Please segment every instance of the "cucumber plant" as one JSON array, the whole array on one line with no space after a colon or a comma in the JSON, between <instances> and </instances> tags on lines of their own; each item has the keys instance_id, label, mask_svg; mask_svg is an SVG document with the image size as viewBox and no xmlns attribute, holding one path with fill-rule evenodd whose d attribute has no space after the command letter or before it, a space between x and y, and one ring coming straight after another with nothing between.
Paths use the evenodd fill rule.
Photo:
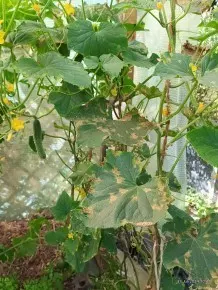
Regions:
<instances>
[{"instance_id":1,"label":"cucumber plant","mask_svg":"<svg viewBox=\"0 0 218 290\"><path fill-rule=\"evenodd\" d=\"M23 129L23 124L18 121L19 117L26 122L33 121L33 136L29 141L31 148L42 158L47 157L42 143L44 138L53 138L49 131L43 134L40 123L55 110L62 121L55 120L54 127L59 130L61 136L52 136L64 139L68 143L74 162L66 179L71 185L71 192L61 194L55 206L51 209L55 219L61 222L60 227L54 231L48 231L44 238L45 242L61 249L65 260L76 273L85 271L88 261L101 254L102 247L115 256L120 240L125 259L122 264L122 270L126 269L125 264L128 259L135 267L129 249L135 249L141 258L141 263L148 275L141 288L136 270L135 289L185 289L184 283L192 284L199 289L211 289L217 285L218 213L213 213L196 221L185 211L175 206L175 198L184 199L182 194L177 193L181 187L173 173L188 143L192 144L200 157L213 166L218 167L218 127L213 117L217 114L218 103L217 96L206 103L199 102L196 94L201 84L211 87L216 95L218 86L218 65L217 42L207 41L218 34L217 10L213 10L210 19L202 22L200 26L207 28L192 38L197 44L187 51L187 45L182 54L176 51L178 22L189 14L199 12L199 1L194 0L185 5L179 1L172 0L166 1L138 0L107 4L90 7L81 1L81 8L75 8L69 3L59 1L14 1L15 7L11 16L12 2L2 0L0 42L1 63L0 92L0 139L3 145ZM167 33L168 39L168 52L149 55L145 44L133 39L135 32L146 30L143 19L150 14ZM22 240L15 240L11 249L1 248L0 256L4 261L17 254L34 254L39 228L33 232L30 225L30 230ZM187 142L179 153L169 172L164 171L164 166L170 147L182 138L186 138ZM149 68L150 75L139 83L133 82L133 67ZM186 95L180 105L172 100L172 90L186 87ZM35 89L40 98L36 112L30 114L28 105ZM128 23L128 17L123 17L128 10L135 11L142 11L142 17L134 23ZM181 128L173 128L174 119L179 113L187 117L187 123ZM24 99L19 96L19 83L28 83L29 91ZM151 100L156 100L158 107L155 117L149 115L148 107ZM42 115L38 112L45 102L52 106L50 111ZM182 269L186 275L185 281L174 275L175 269ZM156 162L156 172L149 172L149 164ZM181 15L176 14L177 5L181 5L183 9ZM150 81L155 78L159 80L158 84L151 86ZM53 27L46 25L46 17L51 19ZM204 9L213 1L206 1ZM165 10L169 3L170 15ZM134 101L140 94L140 103Z\"/></svg>"}]
</instances>

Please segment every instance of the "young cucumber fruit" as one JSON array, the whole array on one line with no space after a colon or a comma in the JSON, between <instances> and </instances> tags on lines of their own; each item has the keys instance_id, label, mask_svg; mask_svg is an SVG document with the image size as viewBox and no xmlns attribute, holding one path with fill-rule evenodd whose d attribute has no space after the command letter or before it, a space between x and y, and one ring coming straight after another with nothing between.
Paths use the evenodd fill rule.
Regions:
<instances>
[{"instance_id":1,"label":"young cucumber fruit","mask_svg":"<svg viewBox=\"0 0 218 290\"><path fill-rule=\"evenodd\" d=\"M42 141L43 141L41 125L39 120L35 118L34 122L33 123L33 136L36 149L38 154L40 158L45 159L46 159L46 154L43 147Z\"/></svg>"}]
</instances>

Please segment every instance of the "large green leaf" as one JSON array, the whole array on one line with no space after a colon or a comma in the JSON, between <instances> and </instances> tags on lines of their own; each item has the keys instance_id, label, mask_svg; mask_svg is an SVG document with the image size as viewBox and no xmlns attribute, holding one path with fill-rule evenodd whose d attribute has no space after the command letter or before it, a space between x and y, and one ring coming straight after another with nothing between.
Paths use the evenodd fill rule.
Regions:
<instances>
[{"instance_id":1,"label":"large green leaf","mask_svg":"<svg viewBox=\"0 0 218 290\"><path fill-rule=\"evenodd\" d=\"M75 91L70 93L58 92L51 92L49 96L48 102L54 104L55 108L60 116L70 119L86 119L84 120L90 119L107 117L107 102L104 98L98 99L90 99L90 96L84 91L80 91Z\"/></svg>"},{"instance_id":2,"label":"large green leaf","mask_svg":"<svg viewBox=\"0 0 218 290\"><path fill-rule=\"evenodd\" d=\"M154 65L149 59L147 56L148 52L148 51L145 45L144 44L137 41L134 41L130 43L128 48L123 52L122 53L123 58L125 63L136 66L140 67L144 67L149 68Z\"/></svg>"},{"instance_id":3,"label":"large green leaf","mask_svg":"<svg viewBox=\"0 0 218 290\"><path fill-rule=\"evenodd\" d=\"M111 140L123 144L130 146L141 145L145 142L144 138L149 132L151 130L155 128L155 124L142 119L143 120L132 120L128 121L120 120L114 121L116 120L104 120L92 122L86 122L80 126L78 126L78 132L77 141L79 146L91 147L89 148L101 146L103 142L106 143Z\"/></svg>"},{"instance_id":4,"label":"large green leaf","mask_svg":"<svg viewBox=\"0 0 218 290\"><path fill-rule=\"evenodd\" d=\"M182 77L186 79L189 79L193 77L193 75L191 69L190 70L191 57L187 55L176 53L174 54L173 54L171 58L167 59L167 61L165 62L159 62L156 67L155 70L154 74L161 77L169 79L170 78L178 77Z\"/></svg>"},{"instance_id":5,"label":"large green leaf","mask_svg":"<svg viewBox=\"0 0 218 290\"><path fill-rule=\"evenodd\" d=\"M129 9L134 9L145 10L152 10L156 8L156 2L153 0L134 0L132 1L124 1L113 6L113 10L116 12L118 12Z\"/></svg>"},{"instance_id":6,"label":"large green leaf","mask_svg":"<svg viewBox=\"0 0 218 290\"><path fill-rule=\"evenodd\" d=\"M120 24L107 23L93 24L89 21L82 20L78 20L69 25L68 36L68 45L69 49L72 49L77 52L85 56L100 56L104 54L116 54L127 48L127 32L125 28Z\"/></svg>"},{"instance_id":7,"label":"large green leaf","mask_svg":"<svg viewBox=\"0 0 218 290\"><path fill-rule=\"evenodd\" d=\"M58 200L56 204L51 210L55 218L56 219L61 221L65 220L68 215L70 212L73 206L73 201L71 197L70 197L64 190L58 199Z\"/></svg>"},{"instance_id":8,"label":"large green leaf","mask_svg":"<svg viewBox=\"0 0 218 290\"><path fill-rule=\"evenodd\" d=\"M43 41L45 39L49 39L49 37L53 37L54 41L63 41L63 37L64 33L63 29L59 29L49 28L47 27L43 24L39 22L31 21L25 21L19 25L13 39L13 43L16 44L33 44L39 40Z\"/></svg>"},{"instance_id":9,"label":"large green leaf","mask_svg":"<svg viewBox=\"0 0 218 290\"><path fill-rule=\"evenodd\" d=\"M178 266L184 269L190 273L191 279L202 280L217 278L218 258L218 245L217 241L218 237L218 214L213 214L195 223L187 223L187 227L185 229L184 227L180 228L180 222L178 219L174 222L175 224L174 228L178 230L174 234L174 239L168 242L167 246L164 252L164 263L165 267L169 269ZM165 226L165 230L168 228ZM181 229L179 232L179 228Z\"/></svg>"},{"instance_id":10,"label":"large green leaf","mask_svg":"<svg viewBox=\"0 0 218 290\"><path fill-rule=\"evenodd\" d=\"M199 78L199 82L204 85L208 87L215 88L217 89L218 87L218 69L215 69L211 71L206 71L204 75Z\"/></svg>"},{"instance_id":11,"label":"large green leaf","mask_svg":"<svg viewBox=\"0 0 218 290\"><path fill-rule=\"evenodd\" d=\"M195 129L191 131L187 134L187 138L192 145L195 149L201 158L211 165L217 167L218 167L218 128L210 127L203 126L203 127Z\"/></svg>"},{"instance_id":12,"label":"large green leaf","mask_svg":"<svg viewBox=\"0 0 218 290\"><path fill-rule=\"evenodd\" d=\"M204 75L206 71L211 71L218 67L218 54L212 54L214 55L207 54L209 55L204 56L201 62L201 69L202 75Z\"/></svg>"},{"instance_id":13,"label":"large green leaf","mask_svg":"<svg viewBox=\"0 0 218 290\"><path fill-rule=\"evenodd\" d=\"M71 60L62 56L58 53L54 52L49 52L38 56L37 62L33 59L29 58L21 58L16 64L16 68L23 74L29 76L39 78L37 77L43 78L41 77L48 76L61 77L65 81L71 84L81 87L89 87L91 84L91 79L88 74L80 63Z\"/></svg>"},{"instance_id":14,"label":"large green leaf","mask_svg":"<svg viewBox=\"0 0 218 290\"><path fill-rule=\"evenodd\" d=\"M168 272L163 266L161 277L161 285L160 290L184 290L184 286L183 281L179 280L175 277L172 276L174 275L170 272Z\"/></svg>"},{"instance_id":15,"label":"large green leaf","mask_svg":"<svg viewBox=\"0 0 218 290\"><path fill-rule=\"evenodd\" d=\"M103 70L113 78L118 77L121 71L124 66L123 60L122 62L117 56L110 54L105 54L101 56L100 59L102 67Z\"/></svg>"},{"instance_id":16,"label":"large green leaf","mask_svg":"<svg viewBox=\"0 0 218 290\"><path fill-rule=\"evenodd\" d=\"M75 236L74 240L70 242L70 241L65 244L65 258L66 262L68 262L74 270L78 272L82 272L84 269L86 261L87 262L93 258L97 253L99 248L100 238L101 240L101 234L99 230L93 230L91 235ZM76 246L78 248L75 250Z\"/></svg>"},{"instance_id":17,"label":"large green leaf","mask_svg":"<svg viewBox=\"0 0 218 290\"><path fill-rule=\"evenodd\" d=\"M77 88L69 94L70 93L56 92L51 92L49 96L48 102L54 104L55 108L59 114L63 117L67 118L71 115L72 111L76 110L83 105L85 105L91 98L85 91L81 91Z\"/></svg>"},{"instance_id":18,"label":"large green leaf","mask_svg":"<svg viewBox=\"0 0 218 290\"><path fill-rule=\"evenodd\" d=\"M89 69L95 69L97 68L99 64L99 60L98 57L94 56L88 56L83 59L83 60L88 70Z\"/></svg>"},{"instance_id":19,"label":"large green leaf","mask_svg":"<svg viewBox=\"0 0 218 290\"><path fill-rule=\"evenodd\" d=\"M63 227L61 227L53 231L46 232L45 236L45 240L47 244L54 246L56 246L65 241L67 237L68 231L68 229Z\"/></svg>"},{"instance_id":20,"label":"large green leaf","mask_svg":"<svg viewBox=\"0 0 218 290\"><path fill-rule=\"evenodd\" d=\"M203 10L204 11L210 8L213 2L213 0L194 0L190 1L177 1L178 5L179 5L185 10L183 11L188 11L188 13L194 13L201 14Z\"/></svg>"},{"instance_id":21,"label":"large green leaf","mask_svg":"<svg viewBox=\"0 0 218 290\"><path fill-rule=\"evenodd\" d=\"M81 162L73 168L73 172L70 177L73 183L73 184L77 186L82 184L88 182L93 175L96 169L96 165L90 162L85 162L83 163Z\"/></svg>"},{"instance_id":22,"label":"large green leaf","mask_svg":"<svg viewBox=\"0 0 218 290\"><path fill-rule=\"evenodd\" d=\"M117 156L113 155L112 151L107 151L107 162L99 171L92 189L85 202L87 206L86 211L88 215L87 226L97 228L116 228L122 225L129 223L139 226L147 226L155 223L165 216L168 206L168 191L164 179L154 178L149 182L143 185L137 186L137 177L139 176L140 172L139 166L134 163L133 154L129 152L125 152L121 153Z\"/></svg>"},{"instance_id":23,"label":"large green leaf","mask_svg":"<svg viewBox=\"0 0 218 290\"><path fill-rule=\"evenodd\" d=\"M33 256L36 252L38 244L36 239L32 239L27 235L19 237L15 238L14 238L12 243L14 248L15 248L17 258L18 257Z\"/></svg>"}]
</instances>

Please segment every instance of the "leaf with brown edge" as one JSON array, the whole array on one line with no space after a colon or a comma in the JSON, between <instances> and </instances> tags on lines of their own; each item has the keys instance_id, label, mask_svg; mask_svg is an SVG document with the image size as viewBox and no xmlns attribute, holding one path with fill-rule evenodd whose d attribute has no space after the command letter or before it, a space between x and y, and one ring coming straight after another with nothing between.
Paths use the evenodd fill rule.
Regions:
<instances>
[{"instance_id":1,"label":"leaf with brown edge","mask_svg":"<svg viewBox=\"0 0 218 290\"><path fill-rule=\"evenodd\" d=\"M106 120L85 121L77 126L78 135L77 136L77 142L79 146L83 146L91 148L101 146L103 143L106 144L111 141L117 142L128 146L143 145L145 142L145 138L152 129L156 128L156 124L148 121L143 118L138 120L132 119L131 120L132 116L124 116L125 119L115 120Z\"/></svg>"},{"instance_id":2,"label":"leaf with brown edge","mask_svg":"<svg viewBox=\"0 0 218 290\"><path fill-rule=\"evenodd\" d=\"M174 235L172 240L168 243L164 252L164 266L168 269L178 266L187 271L191 280L207 280L209 285L213 285L213 280L218 278L218 242L217 244L218 236L218 214L211 214L211 215L196 222L192 222L188 221L181 226L180 223L182 219L174 218L171 224L165 225L163 230L172 230ZM175 226L171 226L173 222ZM179 232L179 225L181 230Z\"/></svg>"},{"instance_id":3,"label":"leaf with brown edge","mask_svg":"<svg viewBox=\"0 0 218 290\"><path fill-rule=\"evenodd\" d=\"M89 194L85 202L86 212L88 216L87 223L87 227L100 228L116 228L129 223L130 224L141 226L150 226L164 218L170 201L166 180L156 177L145 184L141 185L137 185L137 178L140 173L140 168L134 161L133 154L129 152L123 152L118 155L114 155L113 151L108 151L105 165L99 169L91 194Z\"/></svg>"}]
</instances>

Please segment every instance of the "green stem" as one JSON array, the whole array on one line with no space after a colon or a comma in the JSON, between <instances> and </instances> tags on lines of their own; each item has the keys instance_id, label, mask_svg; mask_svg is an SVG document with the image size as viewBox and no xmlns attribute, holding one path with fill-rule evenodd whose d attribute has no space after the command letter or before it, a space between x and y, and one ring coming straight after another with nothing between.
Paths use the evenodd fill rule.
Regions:
<instances>
[{"instance_id":1,"label":"green stem","mask_svg":"<svg viewBox=\"0 0 218 290\"><path fill-rule=\"evenodd\" d=\"M82 1L82 9L84 18L86 21L86 14L85 9L84 0L80 0Z\"/></svg>"},{"instance_id":2,"label":"green stem","mask_svg":"<svg viewBox=\"0 0 218 290\"><path fill-rule=\"evenodd\" d=\"M17 3L17 4L11 18L5 33L5 39L8 34L12 25L17 12L22 1L23 0L19 0Z\"/></svg>"},{"instance_id":3,"label":"green stem","mask_svg":"<svg viewBox=\"0 0 218 290\"><path fill-rule=\"evenodd\" d=\"M167 119L160 123L161 124L163 124L170 120L179 113L180 113L180 112L184 107L184 106L192 94L194 90L195 90L197 86L197 82L195 82L194 86L192 88L189 92L186 97L175 112L172 113Z\"/></svg>"},{"instance_id":4,"label":"green stem","mask_svg":"<svg viewBox=\"0 0 218 290\"><path fill-rule=\"evenodd\" d=\"M171 52L175 52L176 44L176 20L175 22L176 16L176 5L175 0L170 0L171 12L171 21L170 25L171 29L170 31L173 47L171 47Z\"/></svg>"},{"instance_id":5,"label":"green stem","mask_svg":"<svg viewBox=\"0 0 218 290\"><path fill-rule=\"evenodd\" d=\"M195 119L189 123L183 128L180 131L167 145L167 147L171 146L171 145L185 135L182 133L187 130L187 129L193 125L199 120L202 118L202 114L207 108L208 107L211 105L209 103L204 109L201 114L201 116L199 116ZM204 117L205 116L209 115L212 111L218 107L218 104L217 104L206 113L205 113ZM214 102L213 100L212 102Z\"/></svg>"},{"instance_id":6,"label":"green stem","mask_svg":"<svg viewBox=\"0 0 218 290\"><path fill-rule=\"evenodd\" d=\"M2 18L3 22L3 30L5 30L6 23L6 19L5 6L5 1L3 0L1 2L2 10L3 20Z\"/></svg>"},{"instance_id":7,"label":"green stem","mask_svg":"<svg viewBox=\"0 0 218 290\"><path fill-rule=\"evenodd\" d=\"M169 171L167 175L168 179L173 172L175 168L183 154L185 150L188 143L188 141L187 141L177 157L170 171Z\"/></svg>"},{"instance_id":8,"label":"green stem","mask_svg":"<svg viewBox=\"0 0 218 290\"><path fill-rule=\"evenodd\" d=\"M135 32L138 25L140 25L144 18L148 13L149 12L145 12L139 20L137 24L135 26L133 30L128 37L129 40Z\"/></svg>"},{"instance_id":9,"label":"green stem","mask_svg":"<svg viewBox=\"0 0 218 290\"><path fill-rule=\"evenodd\" d=\"M110 7L109 5L110 9L111 9L113 5L113 0L110 1Z\"/></svg>"},{"instance_id":10,"label":"green stem","mask_svg":"<svg viewBox=\"0 0 218 290\"><path fill-rule=\"evenodd\" d=\"M141 89L142 86L150 80L153 76L153 74L151 75L144 80L143 82L138 84L133 91L134 92L132 92L126 97L124 101L125 101L125 102L134 97L136 92Z\"/></svg>"},{"instance_id":11,"label":"green stem","mask_svg":"<svg viewBox=\"0 0 218 290\"><path fill-rule=\"evenodd\" d=\"M53 138L62 139L66 141L67 141L67 139L61 136L59 136L51 135L46 133L43 135L49 137Z\"/></svg>"},{"instance_id":12,"label":"green stem","mask_svg":"<svg viewBox=\"0 0 218 290\"><path fill-rule=\"evenodd\" d=\"M157 168L158 176L161 176L162 174L162 165L161 158L162 160L161 150L162 146L161 142L162 132L161 134L161 129L159 129L157 135L158 133L157 140ZM163 107L165 101L167 89L167 85L165 85L162 96L160 101L158 117L158 122L160 125L162 121L162 117Z\"/></svg>"},{"instance_id":13,"label":"green stem","mask_svg":"<svg viewBox=\"0 0 218 290\"><path fill-rule=\"evenodd\" d=\"M12 111L16 110L22 107L27 101L30 97L37 84L39 80L39 78L38 78L33 85L25 99L21 102L23 103L21 103L16 107L12 109Z\"/></svg>"}]
</instances>

